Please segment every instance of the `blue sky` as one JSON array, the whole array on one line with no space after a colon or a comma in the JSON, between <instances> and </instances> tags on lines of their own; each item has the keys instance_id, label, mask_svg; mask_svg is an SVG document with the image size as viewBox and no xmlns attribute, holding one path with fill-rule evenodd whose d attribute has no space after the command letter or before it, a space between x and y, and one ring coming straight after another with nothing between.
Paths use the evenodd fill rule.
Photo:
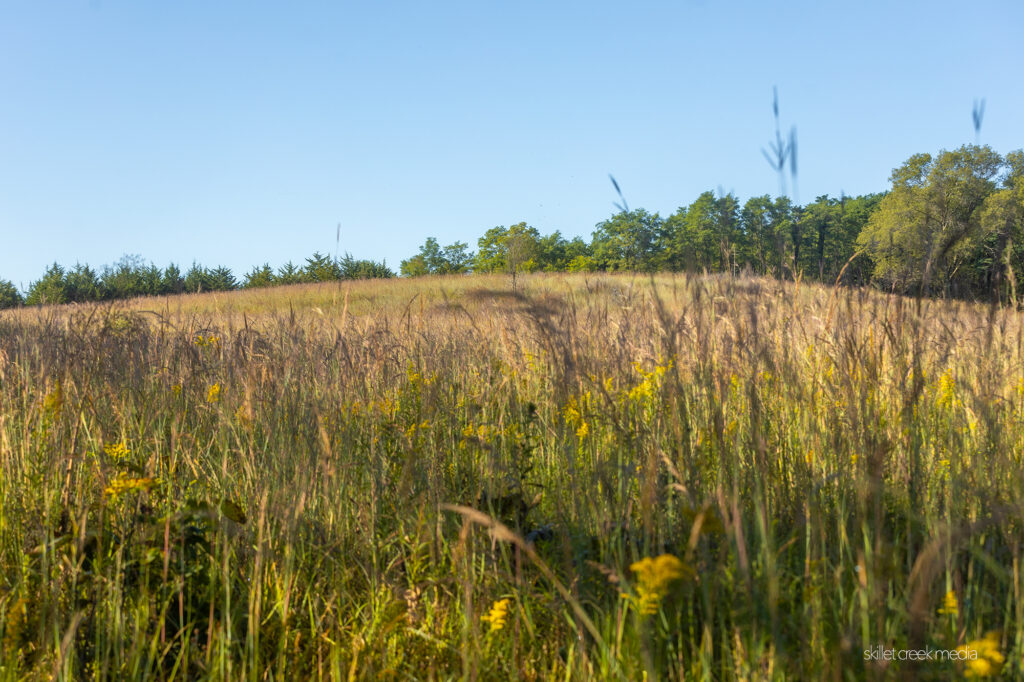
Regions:
<instances>
[{"instance_id":1,"label":"blue sky","mask_svg":"<svg viewBox=\"0 0 1024 682\"><path fill-rule=\"evenodd\" d=\"M614 212L609 172L617 177L630 204L666 215L707 189L733 191L742 198L778 191L778 181L759 151L772 139L771 88L778 85L783 126L797 125L799 141L798 199L884 190L889 172L911 155L974 142L970 111L976 97L988 99L981 140L1002 153L1022 147L1024 2L632 2L285 2L179 0L0 0L0 277L25 287L51 263L104 265L129 252L157 263L228 265L239 275L257 263L301 262L315 250L334 253L336 225L341 224L341 251L398 265L429 236L472 244L489 227L525 221L542 231L589 238L595 224Z\"/></svg>"}]
</instances>

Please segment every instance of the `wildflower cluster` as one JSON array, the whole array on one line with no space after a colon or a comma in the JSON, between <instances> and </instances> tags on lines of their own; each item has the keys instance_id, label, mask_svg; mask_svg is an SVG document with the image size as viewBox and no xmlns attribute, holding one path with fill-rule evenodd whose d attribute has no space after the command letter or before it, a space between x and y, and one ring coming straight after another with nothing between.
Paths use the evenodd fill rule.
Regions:
<instances>
[{"instance_id":1,"label":"wildflower cluster","mask_svg":"<svg viewBox=\"0 0 1024 682\"><path fill-rule=\"evenodd\" d=\"M694 574L693 570L679 559L671 554L664 554L654 558L647 557L630 565L630 569L636 576L636 596L624 595L627 599L632 599L635 606L641 615L652 615L658 611L662 601L674 584L680 580L692 578Z\"/></svg>"},{"instance_id":2,"label":"wildflower cluster","mask_svg":"<svg viewBox=\"0 0 1024 682\"><path fill-rule=\"evenodd\" d=\"M45 395L42 402L43 413L48 417L54 417L58 415L62 409L64 404L64 396L63 389L59 381L55 383L54 388Z\"/></svg>"},{"instance_id":3,"label":"wildflower cluster","mask_svg":"<svg viewBox=\"0 0 1024 682\"><path fill-rule=\"evenodd\" d=\"M665 374L672 366L672 362L670 361L664 365L658 364L652 370L648 371L643 368L640 363L636 363L634 367L636 371L643 379L625 394L627 400L638 404L651 401L660 385Z\"/></svg>"},{"instance_id":4,"label":"wildflower cluster","mask_svg":"<svg viewBox=\"0 0 1024 682\"><path fill-rule=\"evenodd\" d=\"M116 498L126 493L143 490L148 490L156 486L160 482L156 479L146 477L134 478L121 473L107 485L104 490L104 495L111 498Z\"/></svg>"},{"instance_id":5,"label":"wildflower cluster","mask_svg":"<svg viewBox=\"0 0 1024 682\"><path fill-rule=\"evenodd\" d=\"M592 401L592 396L590 391L586 391L578 398L575 396L571 396L564 407L563 414L563 418L566 424L575 429L576 436L581 440L587 437L590 432L590 426L586 419L585 415L589 411Z\"/></svg>"},{"instance_id":6,"label":"wildflower cluster","mask_svg":"<svg viewBox=\"0 0 1024 682\"><path fill-rule=\"evenodd\" d=\"M999 648L1001 635L1000 631L988 631L982 639L970 641L957 649L962 657L967 659L965 675L969 679L994 676L999 674L1005 659Z\"/></svg>"},{"instance_id":7,"label":"wildflower cluster","mask_svg":"<svg viewBox=\"0 0 1024 682\"><path fill-rule=\"evenodd\" d=\"M955 617L959 614L958 601L954 591L950 590L944 596L942 605L938 610L938 615L950 615Z\"/></svg>"},{"instance_id":8,"label":"wildflower cluster","mask_svg":"<svg viewBox=\"0 0 1024 682\"><path fill-rule=\"evenodd\" d=\"M940 377L937 383L936 398L937 405L945 409L950 409L961 405L956 393L956 383L951 372L948 368Z\"/></svg>"},{"instance_id":9,"label":"wildflower cluster","mask_svg":"<svg viewBox=\"0 0 1024 682\"><path fill-rule=\"evenodd\" d=\"M489 632L495 632L504 628L507 623L510 599L504 598L494 602L488 614L481 617L481 621L485 622L489 624Z\"/></svg>"},{"instance_id":10,"label":"wildflower cluster","mask_svg":"<svg viewBox=\"0 0 1024 682\"><path fill-rule=\"evenodd\" d=\"M121 464L127 460L131 452L125 441L121 440L115 443L111 443L104 446L103 450L112 461L116 464Z\"/></svg>"},{"instance_id":11,"label":"wildflower cluster","mask_svg":"<svg viewBox=\"0 0 1024 682\"><path fill-rule=\"evenodd\" d=\"M220 348L221 341L220 337L212 334L204 337L201 333L195 337L195 344L200 347L211 347L216 349Z\"/></svg>"}]
</instances>

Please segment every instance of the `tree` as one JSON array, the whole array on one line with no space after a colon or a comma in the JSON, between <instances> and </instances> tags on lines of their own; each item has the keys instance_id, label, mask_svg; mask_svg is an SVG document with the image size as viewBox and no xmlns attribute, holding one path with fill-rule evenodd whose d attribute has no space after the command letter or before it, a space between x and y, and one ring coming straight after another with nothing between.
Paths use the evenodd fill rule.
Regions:
<instances>
[{"instance_id":1,"label":"tree","mask_svg":"<svg viewBox=\"0 0 1024 682\"><path fill-rule=\"evenodd\" d=\"M735 258L735 246L739 239L739 202L732 193L717 199L712 191L705 191L687 208L680 207L665 223L665 239L666 249L664 265L676 270L688 268L697 270L724 271L730 268Z\"/></svg>"},{"instance_id":2,"label":"tree","mask_svg":"<svg viewBox=\"0 0 1024 682\"><path fill-rule=\"evenodd\" d=\"M400 272L403 277L416 277L425 276L431 274L425 258L422 254L418 254L400 262Z\"/></svg>"},{"instance_id":3,"label":"tree","mask_svg":"<svg viewBox=\"0 0 1024 682\"><path fill-rule=\"evenodd\" d=\"M980 222L983 233L980 250L976 257L976 265L981 279L997 298L1004 298L1014 306L1018 305L1019 297L1017 279L1024 270L1024 151L1014 151L1006 155L1005 164L1008 171L1000 188L987 197L980 213ZM1001 292L1005 284L1006 292Z\"/></svg>"},{"instance_id":4,"label":"tree","mask_svg":"<svg viewBox=\"0 0 1024 682\"><path fill-rule=\"evenodd\" d=\"M771 217L772 199L767 195L747 199L740 214L742 228L739 259L752 267L754 271L762 275L770 274L778 264L774 257L777 252L777 242Z\"/></svg>"},{"instance_id":5,"label":"tree","mask_svg":"<svg viewBox=\"0 0 1024 682\"><path fill-rule=\"evenodd\" d=\"M210 291L214 289L212 278L210 271L194 262L185 275L184 280L184 291L192 293L199 293L205 291Z\"/></svg>"},{"instance_id":6,"label":"tree","mask_svg":"<svg viewBox=\"0 0 1024 682\"><path fill-rule=\"evenodd\" d=\"M76 264L75 268L66 273L64 279L64 288L66 300L70 302L80 302L95 301L105 297L105 291L102 283L94 270L87 265Z\"/></svg>"},{"instance_id":7,"label":"tree","mask_svg":"<svg viewBox=\"0 0 1024 682\"><path fill-rule=\"evenodd\" d=\"M517 290L517 277L520 272L530 272L537 268L534 259L538 244L535 230L531 233L527 232L525 222L511 227L504 241L506 268L511 276L513 292ZM514 229L520 227L525 228L520 230Z\"/></svg>"},{"instance_id":8,"label":"tree","mask_svg":"<svg viewBox=\"0 0 1024 682\"><path fill-rule=\"evenodd\" d=\"M267 262L260 266L256 266L248 273L244 277L242 288L258 288L272 286L277 283L273 270Z\"/></svg>"},{"instance_id":9,"label":"tree","mask_svg":"<svg viewBox=\"0 0 1024 682\"><path fill-rule=\"evenodd\" d=\"M395 273L391 269L387 267L385 262L378 263L371 260L357 260L347 253L338 263L339 272L342 279L355 279L388 278L394 277Z\"/></svg>"},{"instance_id":10,"label":"tree","mask_svg":"<svg viewBox=\"0 0 1024 682\"><path fill-rule=\"evenodd\" d=\"M401 275L412 277L433 274L456 274L468 272L472 266L474 258L474 253L468 251L468 244L457 241L442 248L434 237L428 237L418 254L402 262L400 266Z\"/></svg>"},{"instance_id":11,"label":"tree","mask_svg":"<svg viewBox=\"0 0 1024 682\"><path fill-rule=\"evenodd\" d=\"M936 157L926 154L916 154L890 175L892 187L859 236L858 243L869 255L874 265L874 277L886 284L905 291L926 293L956 285L956 280L969 255L976 249L980 231L979 210L996 185L993 181L1002 164L1001 157L988 146L966 145L955 151L943 151Z\"/></svg>"},{"instance_id":12,"label":"tree","mask_svg":"<svg viewBox=\"0 0 1024 682\"><path fill-rule=\"evenodd\" d=\"M651 214L643 209L636 209L628 212L623 211L598 224L593 234L592 250L594 258L601 269L616 271L620 270L640 272L649 272L657 270L663 265L662 250L665 233L664 222L657 213Z\"/></svg>"},{"instance_id":13,"label":"tree","mask_svg":"<svg viewBox=\"0 0 1024 682\"><path fill-rule=\"evenodd\" d=\"M315 251L312 256L306 259L306 265L302 270L302 281L309 282L321 282L334 281L341 278L341 273L337 263L328 256Z\"/></svg>"},{"instance_id":14,"label":"tree","mask_svg":"<svg viewBox=\"0 0 1024 682\"><path fill-rule=\"evenodd\" d=\"M153 264L146 265L142 257L138 255L124 255L119 261L112 266L105 266L100 277L102 288L102 297L106 299L123 299L141 296L155 295L161 292L164 273Z\"/></svg>"},{"instance_id":15,"label":"tree","mask_svg":"<svg viewBox=\"0 0 1024 682\"><path fill-rule=\"evenodd\" d=\"M65 270L55 261L46 271L41 279L31 283L24 302L28 305L60 304L68 301L65 289Z\"/></svg>"},{"instance_id":16,"label":"tree","mask_svg":"<svg viewBox=\"0 0 1024 682\"><path fill-rule=\"evenodd\" d=\"M209 289L216 291L231 291L238 288L238 284L236 279L229 268L225 266L219 266L209 271Z\"/></svg>"},{"instance_id":17,"label":"tree","mask_svg":"<svg viewBox=\"0 0 1024 682\"><path fill-rule=\"evenodd\" d=\"M0 280L0 309L6 309L21 306L23 303L23 299L20 293L13 283L7 280Z\"/></svg>"},{"instance_id":18,"label":"tree","mask_svg":"<svg viewBox=\"0 0 1024 682\"><path fill-rule=\"evenodd\" d=\"M278 284L282 285L286 285L298 283L302 280L302 270L290 261L281 266L278 270L276 279Z\"/></svg>"},{"instance_id":19,"label":"tree","mask_svg":"<svg viewBox=\"0 0 1024 682\"><path fill-rule=\"evenodd\" d=\"M181 294L185 289L185 283L179 268L173 262L165 268L161 279L160 290L160 294Z\"/></svg>"},{"instance_id":20,"label":"tree","mask_svg":"<svg viewBox=\"0 0 1024 682\"><path fill-rule=\"evenodd\" d=\"M539 231L523 222L508 227L500 226L489 229L478 241L478 249L474 261L473 270L477 272L499 272L504 271L514 274L524 271L528 272L536 269L536 263L531 261L537 251L537 244L540 239Z\"/></svg>"},{"instance_id":21,"label":"tree","mask_svg":"<svg viewBox=\"0 0 1024 682\"><path fill-rule=\"evenodd\" d=\"M471 270L473 261L475 254L468 250L470 246L466 243L457 241L452 244L445 246L443 250L443 274L460 274L469 272Z\"/></svg>"}]
</instances>

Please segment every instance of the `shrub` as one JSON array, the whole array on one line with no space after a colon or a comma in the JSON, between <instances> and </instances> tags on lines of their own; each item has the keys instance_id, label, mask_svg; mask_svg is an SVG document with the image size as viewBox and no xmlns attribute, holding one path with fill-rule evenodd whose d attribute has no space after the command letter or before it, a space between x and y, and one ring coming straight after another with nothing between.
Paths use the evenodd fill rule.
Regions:
<instances>
[{"instance_id":1,"label":"shrub","mask_svg":"<svg viewBox=\"0 0 1024 682\"><path fill-rule=\"evenodd\" d=\"M7 280L0 280L0 309L17 307L23 304L22 296L13 283Z\"/></svg>"}]
</instances>

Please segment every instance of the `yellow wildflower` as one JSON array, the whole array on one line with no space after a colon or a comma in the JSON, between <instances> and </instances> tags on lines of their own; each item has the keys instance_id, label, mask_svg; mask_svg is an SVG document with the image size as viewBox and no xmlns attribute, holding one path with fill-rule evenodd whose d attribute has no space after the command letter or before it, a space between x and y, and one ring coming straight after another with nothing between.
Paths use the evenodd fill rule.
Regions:
<instances>
[{"instance_id":1,"label":"yellow wildflower","mask_svg":"<svg viewBox=\"0 0 1024 682\"><path fill-rule=\"evenodd\" d=\"M488 614L481 617L481 621L489 623L489 631L492 632L498 631L504 628L507 622L510 599L505 598L494 602Z\"/></svg>"},{"instance_id":2,"label":"yellow wildflower","mask_svg":"<svg viewBox=\"0 0 1024 682\"><path fill-rule=\"evenodd\" d=\"M104 490L104 496L115 498L125 493L141 490L147 490L157 485L158 481L152 478L135 478L129 477L123 474L119 474L116 478L109 483Z\"/></svg>"},{"instance_id":3,"label":"yellow wildflower","mask_svg":"<svg viewBox=\"0 0 1024 682\"><path fill-rule=\"evenodd\" d=\"M214 403L219 401L219 397L221 389L219 383L214 383L209 389L207 394L206 401L209 403Z\"/></svg>"},{"instance_id":4,"label":"yellow wildflower","mask_svg":"<svg viewBox=\"0 0 1024 682\"><path fill-rule=\"evenodd\" d=\"M64 402L64 393L60 382L58 380L55 384L53 389L44 396L43 401L43 410L49 416L56 416L62 409Z\"/></svg>"},{"instance_id":5,"label":"yellow wildflower","mask_svg":"<svg viewBox=\"0 0 1024 682\"><path fill-rule=\"evenodd\" d=\"M943 605L938 610L938 615L948 615L957 616L959 612L958 609L958 601L954 590L950 590L945 595L943 599Z\"/></svg>"},{"instance_id":6,"label":"yellow wildflower","mask_svg":"<svg viewBox=\"0 0 1024 682\"><path fill-rule=\"evenodd\" d=\"M577 427L582 420L582 416L580 411L578 402L575 396L571 396L565 406L563 412L563 417L566 424Z\"/></svg>"},{"instance_id":7,"label":"yellow wildflower","mask_svg":"<svg viewBox=\"0 0 1024 682\"><path fill-rule=\"evenodd\" d=\"M587 437L589 433L589 426L587 422L582 422L580 426L576 429L576 436L581 440Z\"/></svg>"},{"instance_id":8,"label":"yellow wildflower","mask_svg":"<svg viewBox=\"0 0 1024 682\"><path fill-rule=\"evenodd\" d=\"M657 612L662 600L668 593L670 587L676 582L694 576L693 570L676 557L669 554L664 554L654 558L647 557L631 565L630 570L636 574L637 583L636 588L637 595L636 604L640 613L644 615L651 615Z\"/></svg>"},{"instance_id":9,"label":"yellow wildflower","mask_svg":"<svg viewBox=\"0 0 1024 682\"><path fill-rule=\"evenodd\" d=\"M178 384L174 384L171 388L172 392L176 397L181 395L182 390L182 386L179 382Z\"/></svg>"},{"instance_id":10,"label":"yellow wildflower","mask_svg":"<svg viewBox=\"0 0 1024 682\"><path fill-rule=\"evenodd\" d=\"M939 406L947 409L958 405L960 402L956 399L955 390L955 381L952 376L951 372L948 368L940 377L938 382L937 397L937 403Z\"/></svg>"},{"instance_id":11,"label":"yellow wildflower","mask_svg":"<svg viewBox=\"0 0 1024 682\"><path fill-rule=\"evenodd\" d=\"M212 334L206 337L200 334L195 338L195 344L200 347L211 347L220 348L220 337Z\"/></svg>"},{"instance_id":12,"label":"yellow wildflower","mask_svg":"<svg viewBox=\"0 0 1024 682\"><path fill-rule=\"evenodd\" d=\"M982 639L970 641L957 649L962 659L967 659L965 676L969 678L987 677L999 674L1005 659L999 648L1001 633L997 631L988 631Z\"/></svg>"},{"instance_id":13,"label":"yellow wildflower","mask_svg":"<svg viewBox=\"0 0 1024 682\"><path fill-rule=\"evenodd\" d=\"M124 461L130 453L130 451L125 442L122 440L115 443L108 444L103 447L104 451L114 462L119 463Z\"/></svg>"},{"instance_id":14,"label":"yellow wildflower","mask_svg":"<svg viewBox=\"0 0 1024 682\"><path fill-rule=\"evenodd\" d=\"M28 600L22 596L17 599L14 603L8 606L6 616L7 621L4 630L4 636L0 649L0 653L11 652L15 650L22 635L23 627L27 621L28 608L30 604Z\"/></svg>"}]
</instances>

